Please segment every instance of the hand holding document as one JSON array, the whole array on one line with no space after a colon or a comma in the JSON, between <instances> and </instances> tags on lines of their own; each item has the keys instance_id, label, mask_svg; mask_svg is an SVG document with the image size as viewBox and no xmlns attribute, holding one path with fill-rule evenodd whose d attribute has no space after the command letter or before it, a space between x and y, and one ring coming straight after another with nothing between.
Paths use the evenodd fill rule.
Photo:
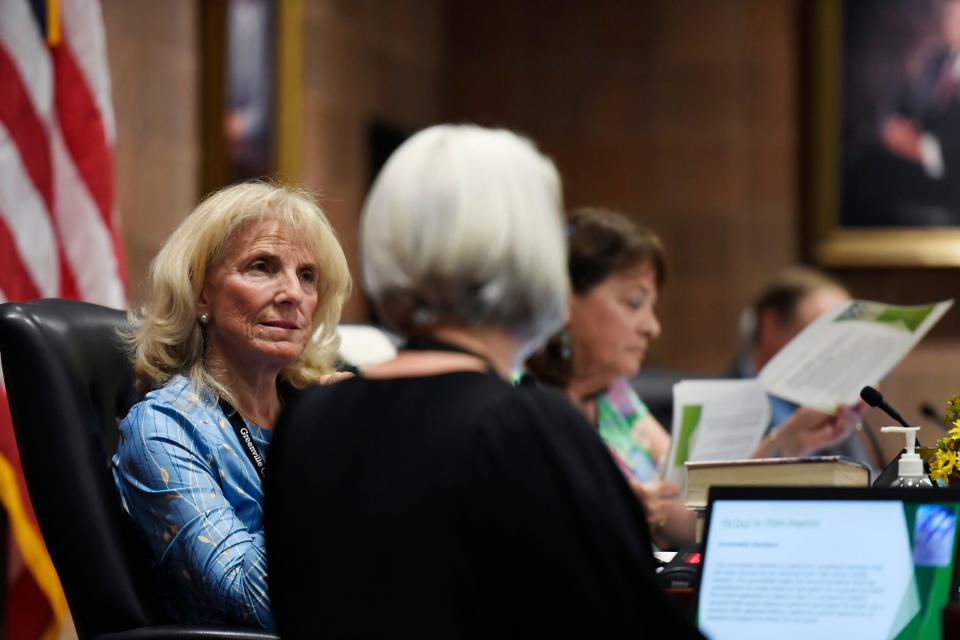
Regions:
<instances>
[{"instance_id":1,"label":"hand holding document","mask_svg":"<svg viewBox=\"0 0 960 640\"><path fill-rule=\"evenodd\" d=\"M755 449L770 421L770 406L765 390L757 380L687 380L674 385L674 411L671 444L663 476L683 487L684 480L684 463L689 460L705 461L745 458Z\"/></svg>"},{"instance_id":2,"label":"hand holding document","mask_svg":"<svg viewBox=\"0 0 960 640\"><path fill-rule=\"evenodd\" d=\"M663 471L664 478L685 486L684 463L745 459L755 451L770 423L768 392L809 408L796 413L780 444L782 453L801 455L809 449L827 445L842 436L859 416L845 405L856 405L862 386L877 383L891 371L952 305L952 300L922 306L899 306L859 300L842 302L827 311L802 331L772 358L756 380L705 380L683 381L674 386L674 411L671 446Z\"/></svg>"},{"instance_id":3,"label":"hand holding document","mask_svg":"<svg viewBox=\"0 0 960 640\"><path fill-rule=\"evenodd\" d=\"M827 311L802 331L769 361L757 378L768 392L801 405L832 413L841 405L856 404L862 386L876 384L896 366L953 304L952 300L921 306L900 306L860 300L842 302Z\"/></svg>"}]
</instances>

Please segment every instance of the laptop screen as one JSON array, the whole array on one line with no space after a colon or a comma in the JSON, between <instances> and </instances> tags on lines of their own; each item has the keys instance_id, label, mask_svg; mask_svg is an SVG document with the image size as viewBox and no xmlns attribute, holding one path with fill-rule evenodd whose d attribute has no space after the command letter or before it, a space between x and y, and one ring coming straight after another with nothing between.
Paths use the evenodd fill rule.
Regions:
<instances>
[{"instance_id":1,"label":"laptop screen","mask_svg":"<svg viewBox=\"0 0 960 640\"><path fill-rule=\"evenodd\" d=\"M705 529L703 561L698 596L698 625L713 640L769 637L781 640L791 638L891 638L941 638L941 610L957 593L956 557L960 491L937 489L863 489L753 488L712 488Z\"/></svg>"}]
</instances>

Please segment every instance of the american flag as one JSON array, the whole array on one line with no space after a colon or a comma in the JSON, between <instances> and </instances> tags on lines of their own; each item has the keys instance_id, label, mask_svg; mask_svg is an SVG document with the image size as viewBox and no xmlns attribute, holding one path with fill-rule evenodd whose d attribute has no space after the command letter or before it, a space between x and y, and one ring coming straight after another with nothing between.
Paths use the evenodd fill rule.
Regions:
<instances>
[{"instance_id":1,"label":"american flag","mask_svg":"<svg viewBox=\"0 0 960 640\"><path fill-rule=\"evenodd\" d=\"M114 202L113 153L115 133L101 9L97 0L0 0L0 302L47 297L77 298L119 308L125 307L122 251ZM67 605L42 540L26 493L0 378L0 501L7 510L19 557L11 558L12 575L9 579L6 638L34 638L54 629L67 614Z\"/></svg>"}]
</instances>

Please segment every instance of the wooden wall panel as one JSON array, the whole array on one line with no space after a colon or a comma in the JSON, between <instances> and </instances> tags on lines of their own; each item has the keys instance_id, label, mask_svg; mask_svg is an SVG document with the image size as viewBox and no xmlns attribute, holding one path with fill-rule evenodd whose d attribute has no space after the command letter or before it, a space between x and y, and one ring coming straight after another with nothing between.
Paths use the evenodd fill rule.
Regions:
<instances>
[{"instance_id":1,"label":"wooden wall panel","mask_svg":"<svg viewBox=\"0 0 960 640\"><path fill-rule=\"evenodd\" d=\"M200 161L199 130L199 65L196 47L197 12L195 0L168 0L162 3L132 2L125 0L102 0L117 131L117 143L115 152L117 199L126 256L128 296L135 304L141 297L140 285L150 261L168 235L196 204Z\"/></svg>"},{"instance_id":2,"label":"wooden wall panel","mask_svg":"<svg viewBox=\"0 0 960 640\"><path fill-rule=\"evenodd\" d=\"M671 274L660 305L664 331L650 358L654 365L719 372L727 367L737 348L738 312L772 272L796 260L796 45L795 3L787 0L674 0L573 2L520 2L492 0L480 6L467 0L452 0L447 9L446 118L507 126L527 133L559 164L569 206L602 205L625 210L663 236L670 253Z\"/></svg>"}]
</instances>

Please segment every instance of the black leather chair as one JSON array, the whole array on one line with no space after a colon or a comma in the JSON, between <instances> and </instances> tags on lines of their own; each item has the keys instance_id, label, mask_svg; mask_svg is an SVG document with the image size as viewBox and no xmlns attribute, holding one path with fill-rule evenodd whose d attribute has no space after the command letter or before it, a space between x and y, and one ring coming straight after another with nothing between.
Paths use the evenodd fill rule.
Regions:
<instances>
[{"instance_id":1,"label":"black leather chair","mask_svg":"<svg viewBox=\"0 0 960 640\"><path fill-rule=\"evenodd\" d=\"M83 302L52 299L0 305L0 358L24 473L39 525L62 584L80 637L110 639L196 638L250 640L274 639L278 636L250 629L171 624L161 610L143 541L122 508L112 480L109 460L118 440L118 422L137 399L131 367L116 338L116 330L127 321L123 312Z\"/></svg>"}]
</instances>

